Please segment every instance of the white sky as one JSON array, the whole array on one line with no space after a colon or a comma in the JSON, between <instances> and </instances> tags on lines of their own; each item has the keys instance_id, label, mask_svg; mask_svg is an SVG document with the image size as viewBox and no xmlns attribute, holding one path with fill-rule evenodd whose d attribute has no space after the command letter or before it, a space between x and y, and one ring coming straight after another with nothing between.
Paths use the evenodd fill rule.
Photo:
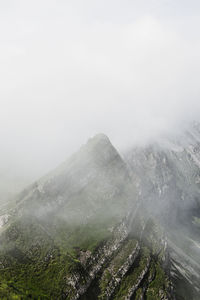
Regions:
<instances>
[{"instance_id":1,"label":"white sky","mask_svg":"<svg viewBox=\"0 0 200 300\"><path fill-rule=\"evenodd\" d=\"M200 117L200 2L192 0L98 0L53 0L0 1L0 167L0 201L8 188L13 192L57 165L91 136L99 132L105 132L118 149L124 149L134 143L146 141L163 133L176 131L186 122Z\"/></svg>"}]
</instances>

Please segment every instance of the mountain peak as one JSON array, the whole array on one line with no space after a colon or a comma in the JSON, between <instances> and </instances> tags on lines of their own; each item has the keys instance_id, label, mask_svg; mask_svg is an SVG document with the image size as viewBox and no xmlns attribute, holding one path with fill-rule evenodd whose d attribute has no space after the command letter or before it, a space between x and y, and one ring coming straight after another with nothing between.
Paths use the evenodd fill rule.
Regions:
<instances>
[{"instance_id":1,"label":"mountain peak","mask_svg":"<svg viewBox=\"0 0 200 300\"><path fill-rule=\"evenodd\" d=\"M99 144L97 143L103 144L101 143L107 144L111 144L110 140L109 140L108 136L104 135L106 134L100 133L98 134L97 134L93 137L88 140L88 144L94 143L95 144Z\"/></svg>"},{"instance_id":2,"label":"mountain peak","mask_svg":"<svg viewBox=\"0 0 200 300\"><path fill-rule=\"evenodd\" d=\"M100 133L89 139L88 141L82 148L84 154L87 155L87 158L94 161L99 162L106 164L114 159L119 159L121 162L121 158L118 152L112 144L108 137L104 134Z\"/></svg>"}]
</instances>

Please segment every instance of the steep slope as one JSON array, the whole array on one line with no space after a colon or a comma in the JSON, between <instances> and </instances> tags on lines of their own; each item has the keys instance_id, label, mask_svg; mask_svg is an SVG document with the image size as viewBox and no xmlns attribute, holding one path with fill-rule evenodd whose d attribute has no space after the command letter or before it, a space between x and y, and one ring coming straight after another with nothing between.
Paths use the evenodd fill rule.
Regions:
<instances>
[{"instance_id":1,"label":"steep slope","mask_svg":"<svg viewBox=\"0 0 200 300\"><path fill-rule=\"evenodd\" d=\"M164 228L168 236L168 243L171 249L171 253L173 268L172 274L176 288L177 299L199 299L200 292L199 288L200 284L200 240L199 236L200 204L200 143L200 128L198 124L194 124L183 135L172 140L168 139L156 144L155 143L146 147L134 148L126 154L126 161L130 168L140 179L140 189L141 201L143 204L143 211L151 213Z\"/></svg>"},{"instance_id":2,"label":"steep slope","mask_svg":"<svg viewBox=\"0 0 200 300\"><path fill-rule=\"evenodd\" d=\"M0 298L11 299L86 299L148 299L173 299L173 291L169 275L168 252L164 236L152 220L143 216L140 212L140 201L137 176L130 176L127 166L105 135L97 135L61 166L25 190L18 196L14 205L0 217Z\"/></svg>"},{"instance_id":3,"label":"steep slope","mask_svg":"<svg viewBox=\"0 0 200 300\"><path fill-rule=\"evenodd\" d=\"M106 136L99 135L92 139L66 162L54 171L35 183L20 194L11 210L1 217L2 223L0 242L1 242L1 276L8 282L12 280L11 286L19 292L36 295L42 293L56 297L61 293L65 285L64 274L72 269L81 267L76 254L83 250L94 251L99 244L111 236L111 229L127 214L128 206L133 205L136 200L134 196L134 190L130 184L130 178L125 164ZM51 284L52 276L55 277L55 284Z\"/></svg>"}]
</instances>

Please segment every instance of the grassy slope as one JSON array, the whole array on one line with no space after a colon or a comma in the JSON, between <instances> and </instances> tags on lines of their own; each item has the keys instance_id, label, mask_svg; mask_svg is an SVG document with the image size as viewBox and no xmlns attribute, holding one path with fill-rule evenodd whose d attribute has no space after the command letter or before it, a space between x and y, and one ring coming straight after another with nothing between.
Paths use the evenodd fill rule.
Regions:
<instances>
[{"instance_id":1,"label":"grassy slope","mask_svg":"<svg viewBox=\"0 0 200 300\"><path fill-rule=\"evenodd\" d=\"M12 297L15 295L28 295L34 297L41 297L49 299L50 297L57 298L61 297L62 291L66 286L65 276L76 270L82 269L80 263L77 257L77 249L85 251L86 250L94 251L102 241L107 240L111 235L109 228L114 225L114 221L110 220L103 223L94 222L83 226L75 226L70 228L63 223L57 224L56 236L50 236L43 225L26 220L27 221L15 221L7 230L1 238L2 245L6 245L6 249L1 248L1 253L0 260L4 266L0 273L1 284L0 293L0 297Z\"/></svg>"}]
</instances>

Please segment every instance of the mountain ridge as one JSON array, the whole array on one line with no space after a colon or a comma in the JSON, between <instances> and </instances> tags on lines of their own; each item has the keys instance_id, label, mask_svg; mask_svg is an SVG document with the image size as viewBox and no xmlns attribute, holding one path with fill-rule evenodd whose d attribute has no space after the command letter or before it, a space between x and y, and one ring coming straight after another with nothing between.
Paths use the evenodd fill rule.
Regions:
<instances>
[{"instance_id":1,"label":"mountain ridge","mask_svg":"<svg viewBox=\"0 0 200 300\"><path fill-rule=\"evenodd\" d=\"M109 299L115 300L142 299L152 300L169 299L188 300L184 295L194 300L198 300L198 276L194 277L195 273L193 266L188 264L189 271L185 269L185 263L186 257L178 249L182 246L174 242L180 232L176 214L180 211L185 212L180 204L181 196L188 197L191 180L193 181L192 197L198 194L198 186L195 177L198 172L198 166L189 154L195 148L194 155L198 155L198 143L189 134L188 145L178 145L178 152L173 149L168 149L156 146L141 148L134 148L122 157L112 144L107 136L103 134L98 134L84 145L80 149L57 168L31 185L18 196L16 203L7 214L1 215L0 250L0 296L6 298L24 299L41 297L45 299L66 299L70 300ZM184 283L185 287L182 291L180 285ZM190 236L189 231L186 236L186 241ZM194 282L194 289L191 288L191 282ZM174 208L175 198L178 202ZM194 143L191 149L191 139ZM194 222L189 217L188 222Z\"/></svg>"}]
</instances>

